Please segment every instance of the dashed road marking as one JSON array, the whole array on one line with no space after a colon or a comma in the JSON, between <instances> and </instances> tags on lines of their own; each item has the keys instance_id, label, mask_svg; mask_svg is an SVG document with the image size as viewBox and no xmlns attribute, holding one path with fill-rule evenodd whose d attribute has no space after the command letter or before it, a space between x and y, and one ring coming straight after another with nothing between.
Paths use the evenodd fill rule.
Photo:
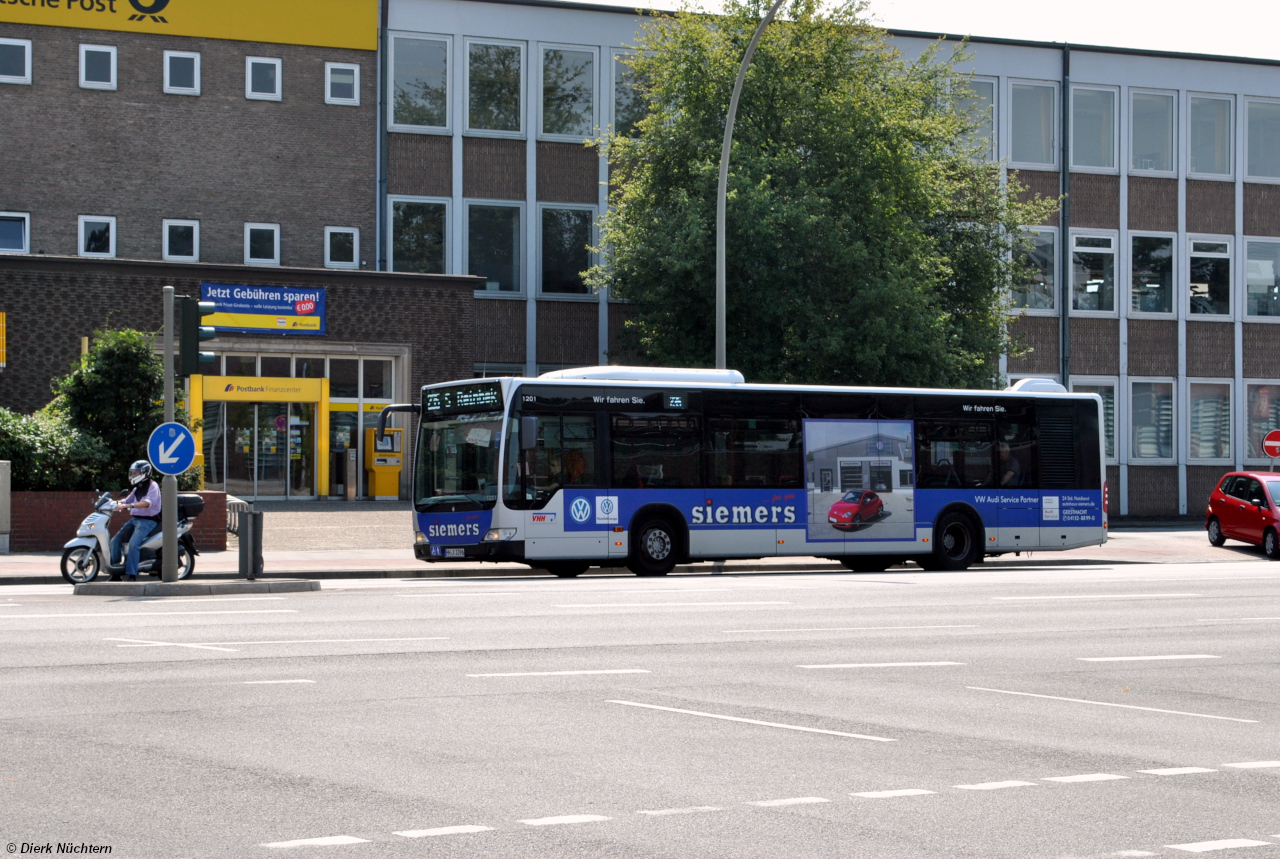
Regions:
<instances>
[{"instance_id":1,"label":"dashed road marking","mask_svg":"<svg viewBox=\"0 0 1280 859\"><path fill-rule=\"evenodd\" d=\"M529 672L486 673L480 674L467 674L466 676L472 678L505 677L563 676L584 675L607 675L652 673L645 669L603 669L601 670L576 670Z\"/></svg>"},{"instance_id":2,"label":"dashed road marking","mask_svg":"<svg viewBox=\"0 0 1280 859\"><path fill-rule=\"evenodd\" d=\"M661 816L680 815L724 810L720 807L704 806L695 806L693 807L677 808L654 810L643 810L635 813L650 816Z\"/></svg>"},{"instance_id":3,"label":"dashed road marking","mask_svg":"<svg viewBox=\"0 0 1280 859\"><path fill-rule=\"evenodd\" d=\"M737 601L733 602L700 602L678 603L670 602L648 603L575 604L562 604L551 606L555 608L658 608L681 607L754 606L791 605L790 601Z\"/></svg>"},{"instance_id":4,"label":"dashed road marking","mask_svg":"<svg viewBox=\"0 0 1280 859\"><path fill-rule=\"evenodd\" d=\"M1144 594L1120 594L1066 595L1044 596L1017 596L993 597L992 599L1002 601L1028 601L1051 600L1096 600L1115 599L1182 598L1199 597L1203 595L1196 593L1148 593Z\"/></svg>"},{"instance_id":5,"label":"dashed road marking","mask_svg":"<svg viewBox=\"0 0 1280 859\"><path fill-rule=\"evenodd\" d=\"M175 611L171 612L96 612L18 615L6 616L2 619L38 619L61 618L102 617L108 618L123 617L153 617L176 616L211 615L277 614L282 613L299 613L299 610L283 609L254 609L248 610Z\"/></svg>"},{"instance_id":6,"label":"dashed road marking","mask_svg":"<svg viewBox=\"0 0 1280 859\"><path fill-rule=\"evenodd\" d=\"M1168 848L1187 852L1200 853L1229 849L1258 846L1274 846L1271 842L1259 841L1248 839L1226 839L1213 841L1172 845L1166 845Z\"/></svg>"},{"instance_id":7,"label":"dashed road marking","mask_svg":"<svg viewBox=\"0 0 1280 859\"><path fill-rule=\"evenodd\" d=\"M1271 768L1280 768L1280 761L1273 760L1269 761L1260 761L1222 764L1223 767L1242 769Z\"/></svg>"},{"instance_id":8,"label":"dashed road marking","mask_svg":"<svg viewBox=\"0 0 1280 859\"><path fill-rule=\"evenodd\" d=\"M1035 783L1022 781L1011 780L964 785L956 785L955 789L972 790L995 790L1028 786L1037 786Z\"/></svg>"},{"instance_id":9,"label":"dashed road marking","mask_svg":"<svg viewBox=\"0 0 1280 859\"><path fill-rule=\"evenodd\" d=\"M820 797L798 797L792 798L746 802L745 804L760 807L780 807L796 805L824 803L828 803L832 800Z\"/></svg>"},{"instance_id":10,"label":"dashed road marking","mask_svg":"<svg viewBox=\"0 0 1280 859\"><path fill-rule=\"evenodd\" d=\"M342 836L334 836L267 843L259 845L268 848L288 848L310 846L332 846L368 843L368 839L365 839L344 835Z\"/></svg>"},{"instance_id":11,"label":"dashed road marking","mask_svg":"<svg viewBox=\"0 0 1280 859\"><path fill-rule=\"evenodd\" d=\"M115 638L105 638L104 641L125 642L125 644L118 644L117 647L124 647L129 646L140 647L171 646L225 652L238 652L232 648L198 644L189 644L142 640Z\"/></svg>"},{"instance_id":12,"label":"dashed road marking","mask_svg":"<svg viewBox=\"0 0 1280 859\"><path fill-rule=\"evenodd\" d=\"M843 631L907 630L928 629L966 629L977 628L977 625L921 625L917 626L885 626L863 627L829 628L762 629L724 630L724 634L793 633Z\"/></svg>"},{"instance_id":13,"label":"dashed road marking","mask_svg":"<svg viewBox=\"0 0 1280 859\"><path fill-rule=\"evenodd\" d=\"M1103 773L1092 773L1069 776L1049 777L1041 779L1045 781L1063 783L1075 783L1120 780L1124 780L1130 778L1126 776Z\"/></svg>"},{"instance_id":14,"label":"dashed road marking","mask_svg":"<svg viewBox=\"0 0 1280 859\"><path fill-rule=\"evenodd\" d=\"M474 825L457 825L430 829L398 831L392 834L407 838L416 838L475 833L493 831L493 827Z\"/></svg>"},{"instance_id":15,"label":"dashed road marking","mask_svg":"<svg viewBox=\"0 0 1280 859\"><path fill-rule=\"evenodd\" d=\"M1137 771L1146 774L1161 775L1170 776L1175 775L1194 774L1209 773L1216 772L1216 770L1207 768L1197 767L1176 767L1172 768L1161 768Z\"/></svg>"},{"instance_id":16,"label":"dashed road marking","mask_svg":"<svg viewBox=\"0 0 1280 859\"><path fill-rule=\"evenodd\" d=\"M1258 724L1257 720L1244 719L1208 714L1204 714L1132 705L1126 705L1117 703L1039 694L1008 690L1003 690L981 687L973 687L965 686L969 690L983 691L1042 699L1053 700L1151 712L1187 716L1252 724Z\"/></svg>"},{"instance_id":17,"label":"dashed road marking","mask_svg":"<svg viewBox=\"0 0 1280 859\"><path fill-rule=\"evenodd\" d=\"M923 789L912 788L906 789L875 791L853 793L852 796L874 799L924 795L931 795L936 792Z\"/></svg>"},{"instance_id":18,"label":"dashed road marking","mask_svg":"<svg viewBox=\"0 0 1280 859\"><path fill-rule=\"evenodd\" d=\"M807 669L830 669L863 668L912 667L957 666L965 665L966 663L945 661L938 661L934 662L906 662L872 663L828 664L800 665L796 667Z\"/></svg>"},{"instance_id":19,"label":"dashed road marking","mask_svg":"<svg viewBox=\"0 0 1280 859\"><path fill-rule=\"evenodd\" d=\"M248 681L243 681L244 685L265 685L288 684L314 684L318 681L307 679L283 679L279 680L270 680Z\"/></svg>"},{"instance_id":20,"label":"dashed road marking","mask_svg":"<svg viewBox=\"0 0 1280 859\"><path fill-rule=\"evenodd\" d=\"M566 825L608 821L610 817L598 815L568 815L521 820L519 822L532 826Z\"/></svg>"},{"instance_id":21,"label":"dashed road marking","mask_svg":"<svg viewBox=\"0 0 1280 859\"><path fill-rule=\"evenodd\" d=\"M813 733L883 742L896 742L894 739L881 737L784 724L711 713L618 700L609 700L605 702L628 706L696 716L721 720Z\"/></svg>"},{"instance_id":22,"label":"dashed road marking","mask_svg":"<svg viewBox=\"0 0 1280 859\"><path fill-rule=\"evenodd\" d=\"M1220 656L1200 654L1192 654L1190 655L1173 655L1139 656L1097 657L1079 657L1077 661L1106 662L1149 661L1180 660L1191 660L1220 659Z\"/></svg>"}]
</instances>

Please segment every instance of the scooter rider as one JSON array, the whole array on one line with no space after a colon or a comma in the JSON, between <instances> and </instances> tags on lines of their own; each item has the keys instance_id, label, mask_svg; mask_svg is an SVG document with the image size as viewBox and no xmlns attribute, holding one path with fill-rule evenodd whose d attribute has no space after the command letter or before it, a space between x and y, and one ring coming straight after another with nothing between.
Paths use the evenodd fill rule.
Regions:
<instances>
[{"instance_id":1,"label":"scooter rider","mask_svg":"<svg viewBox=\"0 0 1280 859\"><path fill-rule=\"evenodd\" d=\"M121 564L122 547L127 540L127 550L124 554L124 572L126 581L136 581L142 545L160 525L161 515L161 492L159 486L152 478L152 467L146 460L134 461L129 470L129 480L134 488L119 506L130 511L130 519L110 541L111 565L117 567ZM111 581L120 581L120 573L112 573Z\"/></svg>"}]
</instances>

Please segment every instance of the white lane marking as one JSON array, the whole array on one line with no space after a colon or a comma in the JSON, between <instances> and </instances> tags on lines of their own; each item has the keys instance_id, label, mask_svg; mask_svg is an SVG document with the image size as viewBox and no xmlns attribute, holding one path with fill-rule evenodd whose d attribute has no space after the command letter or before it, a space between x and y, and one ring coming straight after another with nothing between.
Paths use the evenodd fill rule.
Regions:
<instances>
[{"instance_id":1,"label":"white lane marking","mask_svg":"<svg viewBox=\"0 0 1280 859\"><path fill-rule=\"evenodd\" d=\"M522 592L445 592L443 593L410 593L396 594L395 596L407 598L462 596L496 596L521 595Z\"/></svg>"},{"instance_id":2,"label":"white lane marking","mask_svg":"<svg viewBox=\"0 0 1280 859\"><path fill-rule=\"evenodd\" d=\"M635 813L650 816L659 816L680 815L724 810L722 808L709 806L677 808L655 810L646 810L638 811Z\"/></svg>"},{"instance_id":3,"label":"white lane marking","mask_svg":"<svg viewBox=\"0 0 1280 859\"><path fill-rule=\"evenodd\" d=\"M1153 593L1146 594L1086 595L1025 596L992 597L994 600L1009 601L1060 600L1124 599L1167 598L1178 598L1199 597L1203 595L1196 593L1171 593L1167 594Z\"/></svg>"},{"instance_id":4,"label":"white lane marking","mask_svg":"<svg viewBox=\"0 0 1280 859\"><path fill-rule=\"evenodd\" d=\"M114 638L104 638L104 641L126 642L127 644L116 645L120 647L128 646L139 647L169 646L225 652L238 652L231 648L197 644L183 644L164 642L141 640Z\"/></svg>"},{"instance_id":5,"label":"white lane marking","mask_svg":"<svg viewBox=\"0 0 1280 859\"><path fill-rule=\"evenodd\" d=\"M306 679L286 679L282 680L270 680L248 681L243 681L244 685L265 685L288 684L313 684L318 681Z\"/></svg>"},{"instance_id":6,"label":"white lane marking","mask_svg":"<svg viewBox=\"0 0 1280 859\"><path fill-rule=\"evenodd\" d=\"M1257 720L1242 719L1231 717L1171 710L1090 700L1006 690L966 686L967 689L1043 699L1054 700L1152 712L1229 721L1252 724L1258 724Z\"/></svg>"},{"instance_id":7,"label":"white lane marking","mask_svg":"<svg viewBox=\"0 0 1280 859\"><path fill-rule=\"evenodd\" d=\"M828 803L832 800L820 797L797 797L793 798L746 802L745 804L760 807L778 807L807 804Z\"/></svg>"},{"instance_id":8,"label":"white lane marking","mask_svg":"<svg viewBox=\"0 0 1280 859\"><path fill-rule=\"evenodd\" d=\"M744 601L740 602L708 602L674 603L669 602L653 603L623 603L601 604L563 604L551 606L557 608L641 608L694 607L741 606L784 605L793 604L788 601Z\"/></svg>"},{"instance_id":9,"label":"white lane marking","mask_svg":"<svg viewBox=\"0 0 1280 859\"><path fill-rule=\"evenodd\" d=\"M223 597L205 596L204 597L182 598L156 597L145 597L126 600L130 603L153 604L164 604L194 602L237 601L251 601L286 600L284 596Z\"/></svg>"},{"instance_id":10,"label":"white lane marking","mask_svg":"<svg viewBox=\"0 0 1280 859\"><path fill-rule=\"evenodd\" d=\"M914 789L906 789L875 791L855 793L851 794L853 796L876 799L881 798L890 798L907 796L930 795L936 793L928 790Z\"/></svg>"},{"instance_id":11,"label":"white lane marking","mask_svg":"<svg viewBox=\"0 0 1280 859\"><path fill-rule=\"evenodd\" d=\"M492 831L493 827L474 825L458 825L430 829L401 831L393 832L394 835L409 838L431 837L447 835L464 834Z\"/></svg>"},{"instance_id":12,"label":"white lane marking","mask_svg":"<svg viewBox=\"0 0 1280 859\"><path fill-rule=\"evenodd\" d=\"M298 610L280 609L268 609L264 610L225 610L203 611L151 612L105 612L38 614L10 616L2 619L30 619L100 617L137 617L141 616L152 617L175 616L210 615L276 614L281 613L298 613Z\"/></svg>"},{"instance_id":13,"label":"white lane marking","mask_svg":"<svg viewBox=\"0 0 1280 859\"><path fill-rule=\"evenodd\" d=\"M332 836L325 837L266 843L259 846L270 848L288 848L308 846L331 846L368 843L368 840L349 836Z\"/></svg>"},{"instance_id":14,"label":"white lane marking","mask_svg":"<svg viewBox=\"0 0 1280 859\"><path fill-rule=\"evenodd\" d=\"M1045 781L1063 783L1069 783L1092 782L1116 780L1124 780L1130 778L1126 776L1103 773L1091 773L1078 775L1055 777L1048 777L1041 779Z\"/></svg>"},{"instance_id":15,"label":"white lane marking","mask_svg":"<svg viewBox=\"0 0 1280 859\"><path fill-rule=\"evenodd\" d=\"M1250 618L1228 619L1198 619L1199 622L1212 623L1221 623L1225 624L1266 621L1279 621L1280 617L1254 617Z\"/></svg>"},{"instance_id":16,"label":"white lane marking","mask_svg":"<svg viewBox=\"0 0 1280 859\"><path fill-rule=\"evenodd\" d=\"M676 708L666 707L635 702L616 700L609 700L605 702L622 705L690 715L728 721L813 733L883 742L893 742L897 740L888 738L784 724Z\"/></svg>"},{"instance_id":17,"label":"white lane marking","mask_svg":"<svg viewBox=\"0 0 1280 859\"><path fill-rule=\"evenodd\" d=\"M1118 657L1079 657L1077 661L1106 662L1145 661L1221 659L1220 656L1200 654L1189 654L1187 655L1128 656Z\"/></svg>"},{"instance_id":18,"label":"white lane marking","mask_svg":"<svg viewBox=\"0 0 1280 859\"><path fill-rule=\"evenodd\" d=\"M199 647L266 645L312 644L329 643L370 643L448 640L448 637L417 637L415 638L391 638L303 640L255 641L221 642L181 645L169 642L158 642L142 644L120 644L116 647L182 646ZM129 641L125 639L104 639L106 640Z\"/></svg>"},{"instance_id":19,"label":"white lane marking","mask_svg":"<svg viewBox=\"0 0 1280 859\"><path fill-rule=\"evenodd\" d=\"M977 628L977 625L928 625L926 626L886 626L864 627L834 628L773 629L724 630L724 634L769 633L793 633L839 631L907 630L920 629L944 629Z\"/></svg>"},{"instance_id":20,"label":"white lane marking","mask_svg":"<svg viewBox=\"0 0 1280 859\"><path fill-rule=\"evenodd\" d=\"M828 664L804 665L798 665L797 668L814 669L853 668L913 667L948 666L956 666L965 665L965 663L941 661L937 662L908 662L874 663Z\"/></svg>"},{"instance_id":21,"label":"white lane marking","mask_svg":"<svg viewBox=\"0 0 1280 859\"><path fill-rule=\"evenodd\" d=\"M1027 786L1038 786L1030 782L1012 781L1004 781L981 783L965 785L956 785L955 789L972 790L994 790Z\"/></svg>"},{"instance_id":22,"label":"white lane marking","mask_svg":"<svg viewBox=\"0 0 1280 859\"><path fill-rule=\"evenodd\" d=\"M503 677L559 676L588 675L636 674L643 673L652 673L648 670L642 669L611 669L607 670L576 670L533 672L519 672L497 673L471 674L465 675L472 678Z\"/></svg>"},{"instance_id":23,"label":"white lane marking","mask_svg":"<svg viewBox=\"0 0 1280 859\"><path fill-rule=\"evenodd\" d=\"M1259 841L1247 839L1226 839L1221 840L1172 845L1166 845L1168 849L1173 849L1187 852L1200 853L1229 849L1257 846L1273 846L1271 842Z\"/></svg>"},{"instance_id":24,"label":"white lane marking","mask_svg":"<svg viewBox=\"0 0 1280 859\"><path fill-rule=\"evenodd\" d=\"M1173 775L1196 774L1217 772L1216 770L1207 768L1197 767L1177 767L1173 768L1162 768L1137 771L1141 773L1157 775Z\"/></svg>"},{"instance_id":25,"label":"white lane marking","mask_svg":"<svg viewBox=\"0 0 1280 859\"><path fill-rule=\"evenodd\" d=\"M567 815L560 816L521 820L519 822L532 826L541 826L575 824L608 821L610 817L598 815Z\"/></svg>"},{"instance_id":26,"label":"white lane marking","mask_svg":"<svg viewBox=\"0 0 1280 859\"><path fill-rule=\"evenodd\" d=\"M1242 769L1267 768L1276 768L1280 767L1280 761L1260 761L1222 764L1222 766L1231 768Z\"/></svg>"},{"instance_id":27,"label":"white lane marking","mask_svg":"<svg viewBox=\"0 0 1280 859\"><path fill-rule=\"evenodd\" d=\"M21 606L23 604L17 603L0 603L0 608Z\"/></svg>"}]
</instances>

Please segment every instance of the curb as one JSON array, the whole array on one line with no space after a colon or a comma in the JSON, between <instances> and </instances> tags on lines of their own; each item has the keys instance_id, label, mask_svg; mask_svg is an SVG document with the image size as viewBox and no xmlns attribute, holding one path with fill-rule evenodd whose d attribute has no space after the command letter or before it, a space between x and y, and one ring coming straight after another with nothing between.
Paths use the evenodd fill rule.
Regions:
<instances>
[{"instance_id":1,"label":"curb","mask_svg":"<svg viewBox=\"0 0 1280 859\"><path fill-rule=\"evenodd\" d=\"M75 595L124 596L177 596L296 592L321 590L318 581L285 580L269 582L259 581L187 582L154 582L144 583L112 582L77 584L74 589Z\"/></svg>"}]
</instances>

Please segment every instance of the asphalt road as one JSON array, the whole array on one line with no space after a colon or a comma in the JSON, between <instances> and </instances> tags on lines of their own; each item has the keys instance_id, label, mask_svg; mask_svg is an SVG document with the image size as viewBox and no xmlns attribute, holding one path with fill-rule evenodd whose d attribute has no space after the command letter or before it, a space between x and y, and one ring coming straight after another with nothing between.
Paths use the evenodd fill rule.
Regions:
<instances>
[{"instance_id":1,"label":"asphalt road","mask_svg":"<svg viewBox=\"0 0 1280 859\"><path fill-rule=\"evenodd\" d=\"M1280 855L1280 565L1262 562L1057 567L1045 565L962 573L694 575L647 581L629 577L326 582L322 592L268 597L136 599L65 596L57 586L0 589L0 843L111 845L113 856L490 857L1030 857Z\"/></svg>"}]
</instances>

